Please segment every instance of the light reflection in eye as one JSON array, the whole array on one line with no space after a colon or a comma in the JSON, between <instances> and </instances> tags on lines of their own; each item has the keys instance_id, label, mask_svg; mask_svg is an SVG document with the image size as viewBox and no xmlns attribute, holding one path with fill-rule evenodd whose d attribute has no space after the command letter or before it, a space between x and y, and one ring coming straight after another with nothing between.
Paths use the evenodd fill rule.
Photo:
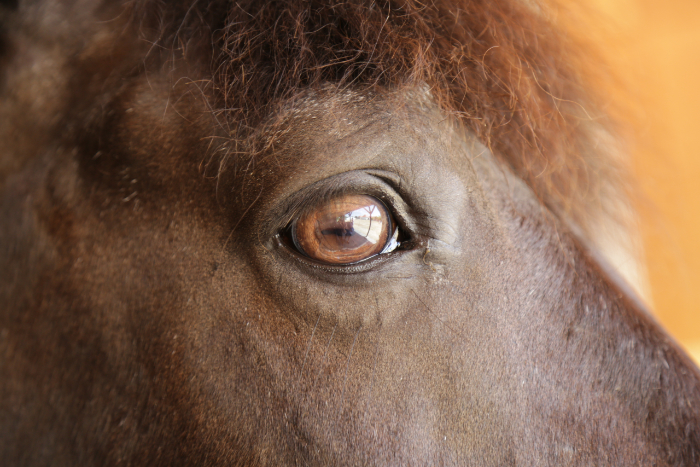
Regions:
<instances>
[{"instance_id":1,"label":"light reflection in eye","mask_svg":"<svg viewBox=\"0 0 700 467\"><path fill-rule=\"evenodd\" d=\"M301 252L314 259L332 264L346 264L353 263L396 248L398 233L390 213L380 200L366 195L347 195L333 199L312 211L301 216L293 226L292 235L294 244Z\"/></svg>"}]
</instances>

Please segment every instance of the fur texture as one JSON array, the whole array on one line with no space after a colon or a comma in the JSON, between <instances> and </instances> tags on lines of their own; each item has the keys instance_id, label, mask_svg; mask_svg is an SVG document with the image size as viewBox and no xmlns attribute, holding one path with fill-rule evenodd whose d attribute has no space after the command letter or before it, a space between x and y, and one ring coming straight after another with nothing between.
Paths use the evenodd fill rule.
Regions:
<instances>
[{"instance_id":1,"label":"fur texture","mask_svg":"<svg viewBox=\"0 0 700 467\"><path fill-rule=\"evenodd\" d=\"M612 199L622 197L626 192L612 187L622 184L614 140L615 124L601 108L611 104L595 91L600 88L601 63L590 48L585 47L553 22L562 7L518 0L396 1L286 1L182 2L178 7L156 1L134 2L132 15L146 39L168 50L173 49L210 69L215 111L220 112L233 135L249 136L285 102L306 90L333 83L341 89L348 87L378 90L425 85L439 106L455 115L493 152L507 161L549 206L562 215L570 216L590 234Z\"/></svg>"},{"instance_id":2,"label":"fur texture","mask_svg":"<svg viewBox=\"0 0 700 467\"><path fill-rule=\"evenodd\" d=\"M609 210L615 213L621 189L613 141L614 127L596 93L595 60L555 24L558 8L524 1L344 2L290 1L74 2L27 1L2 10L0 110L0 452L10 465L695 465L700 461L700 372L635 301L612 280L580 238L595 238ZM343 268L311 262L282 238L291 218L338 193L370 194L384 201L402 228L403 249Z\"/></svg>"}]
</instances>

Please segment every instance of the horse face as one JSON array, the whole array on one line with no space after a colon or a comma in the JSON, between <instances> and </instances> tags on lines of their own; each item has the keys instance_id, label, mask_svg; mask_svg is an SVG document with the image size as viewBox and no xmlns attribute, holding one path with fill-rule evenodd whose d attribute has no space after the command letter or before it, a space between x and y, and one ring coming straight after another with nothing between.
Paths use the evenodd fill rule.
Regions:
<instances>
[{"instance_id":1,"label":"horse face","mask_svg":"<svg viewBox=\"0 0 700 467\"><path fill-rule=\"evenodd\" d=\"M134 75L110 91L92 89L57 104L53 114L67 118L61 132L24 139L6 154L0 234L2 246L2 363L0 448L14 464L283 465L466 465L615 465L692 460L697 451L697 371L605 273L583 245L510 169L435 103L429 91L420 87L372 91L326 87L310 90L284 104L242 149L197 88L196 70L164 70ZM349 233L346 205L359 196L371 198L391 227L376 252L352 261L319 259L310 246L355 248L352 235L368 220L357 214L358 228ZM344 220L319 214L339 211ZM316 219L307 231L301 227L307 218Z\"/></svg>"}]
</instances>

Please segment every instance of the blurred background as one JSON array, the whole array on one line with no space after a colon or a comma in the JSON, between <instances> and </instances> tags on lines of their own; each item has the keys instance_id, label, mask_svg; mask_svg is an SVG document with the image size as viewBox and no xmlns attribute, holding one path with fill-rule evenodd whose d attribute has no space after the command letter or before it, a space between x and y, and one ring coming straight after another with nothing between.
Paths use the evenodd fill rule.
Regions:
<instances>
[{"instance_id":1,"label":"blurred background","mask_svg":"<svg viewBox=\"0 0 700 467\"><path fill-rule=\"evenodd\" d=\"M602 38L611 73L622 79L627 99L631 99L633 115L637 128L633 150L633 166L640 191L638 205L650 286L649 297L655 316L700 364L700 0L588 0L598 18L594 23L596 29L589 32L593 36Z\"/></svg>"}]
</instances>

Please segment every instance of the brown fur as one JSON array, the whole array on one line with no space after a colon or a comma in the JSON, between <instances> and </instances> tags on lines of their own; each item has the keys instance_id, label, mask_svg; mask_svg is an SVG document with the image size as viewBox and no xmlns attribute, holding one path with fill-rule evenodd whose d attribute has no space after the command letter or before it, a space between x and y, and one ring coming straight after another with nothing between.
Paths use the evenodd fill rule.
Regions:
<instances>
[{"instance_id":1,"label":"brown fur","mask_svg":"<svg viewBox=\"0 0 700 467\"><path fill-rule=\"evenodd\" d=\"M333 82L340 88L350 86L377 90L426 85L441 107L455 114L493 152L507 161L549 206L580 224L584 229L595 228L600 217L618 213L604 212L613 197L624 196L625 190L610 187L622 183L617 159L609 155L618 149L604 133L615 133L615 124L600 108L611 104L595 92L604 69L595 55L551 22L560 12L548 5L516 0L498 1L420 1L367 1L241 1L228 7L226 3L184 3L178 8L159 6L159 2L137 2L134 6L134 21L146 26L148 40L168 49L175 47L181 53L201 57L202 50L211 55L212 85L216 102L214 108L238 136L245 136L278 109L279 105L306 89Z\"/></svg>"},{"instance_id":2,"label":"brown fur","mask_svg":"<svg viewBox=\"0 0 700 467\"><path fill-rule=\"evenodd\" d=\"M700 458L700 372L629 295L624 292L568 224L572 218L591 237L617 189L616 159L600 147L611 131L577 45L553 23L556 9L525 1L343 2L75 2L25 2L2 11L0 105L0 456L10 465L697 465ZM292 217L329 192L379 196L395 213L407 238L401 250L341 269L310 263L280 238Z\"/></svg>"}]
</instances>

